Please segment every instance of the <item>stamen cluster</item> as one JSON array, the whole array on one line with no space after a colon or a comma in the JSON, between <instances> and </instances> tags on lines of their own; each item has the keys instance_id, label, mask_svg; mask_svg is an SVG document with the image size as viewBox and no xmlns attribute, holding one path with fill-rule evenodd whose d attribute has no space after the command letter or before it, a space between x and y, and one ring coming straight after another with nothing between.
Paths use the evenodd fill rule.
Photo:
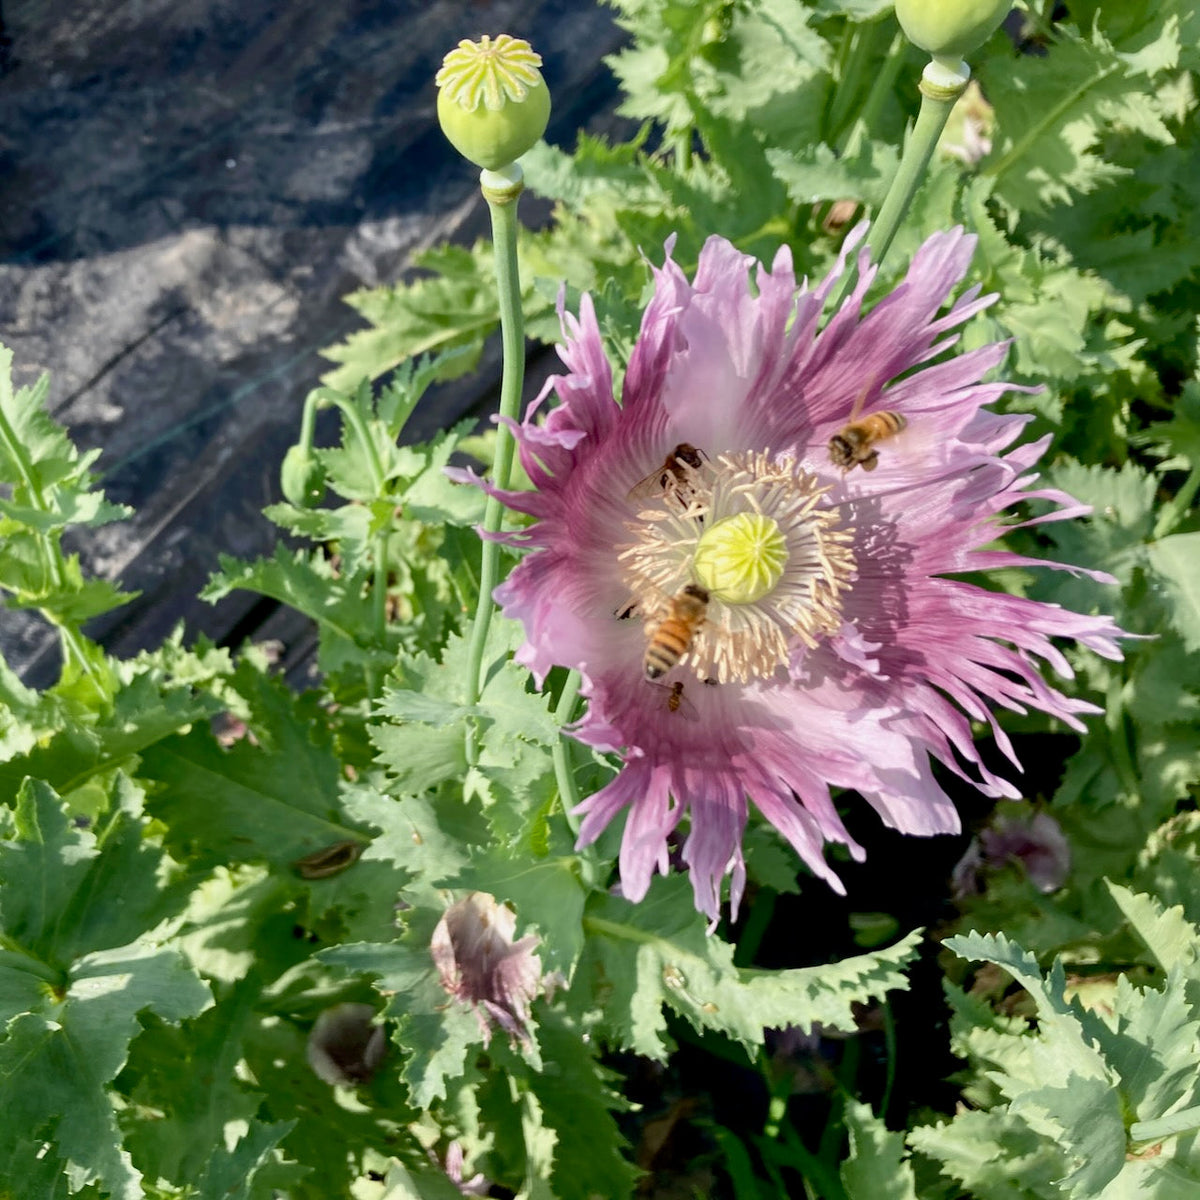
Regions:
<instances>
[{"instance_id":1,"label":"stamen cluster","mask_svg":"<svg viewBox=\"0 0 1200 1200\"><path fill-rule=\"evenodd\" d=\"M664 489L659 505L642 509L626 527L633 540L617 550L623 577L648 635L669 615L673 598L689 583L699 583L710 594L706 620L695 636L685 659L695 674L724 683L770 677L789 664L793 639L810 648L841 625L840 597L854 575L853 529L842 527L841 513L825 503L829 488L791 457L776 461L766 452L746 452L713 458L687 471L687 487ZM746 576L746 560L756 547L750 540L714 543L711 538L729 521L757 533L756 545L767 552L748 568L754 582L739 593L734 579Z\"/></svg>"}]
</instances>

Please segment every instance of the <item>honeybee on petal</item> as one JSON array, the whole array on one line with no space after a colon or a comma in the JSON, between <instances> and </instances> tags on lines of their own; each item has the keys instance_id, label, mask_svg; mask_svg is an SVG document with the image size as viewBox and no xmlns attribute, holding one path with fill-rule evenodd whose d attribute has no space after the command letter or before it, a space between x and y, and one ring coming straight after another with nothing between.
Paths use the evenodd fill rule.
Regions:
<instances>
[{"instance_id":1,"label":"honeybee on petal","mask_svg":"<svg viewBox=\"0 0 1200 1200\"><path fill-rule=\"evenodd\" d=\"M670 671L687 652L695 636L705 621L710 593L698 584L688 584L671 599L667 615L654 628L648 640L643 659L643 668L646 679L653 681Z\"/></svg>"},{"instance_id":2,"label":"honeybee on petal","mask_svg":"<svg viewBox=\"0 0 1200 1200\"><path fill-rule=\"evenodd\" d=\"M870 472L877 466L879 456L876 444L901 432L908 424L907 419L897 411L883 410L861 418L859 414L868 391L864 390L854 404L848 423L829 440L828 447L830 462L847 473L857 465Z\"/></svg>"},{"instance_id":3,"label":"honeybee on petal","mask_svg":"<svg viewBox=\"0 0 1200 1200\"><path fill-rule=\"evenodd\" d=\"M661 465L632 488L628 494L629 499L645 501L667 498L674 499L686 507L694 491L691 473L698 470L707 456L704 451L686 442L677 444Z\"/></svg>"},{"instance_id":4,"label":"honeybee on petal","mask_svg":"<svg viewBox=\"0 0 1200 1200\"><path fill-rule=\"evenodd\" d=\"M848 424L830 439L829 448L830 462L847 472L857 465L867 472L873 470L877 464L879 456L875 444L897 434L907 426L907 419L901 414L891 411L880 411L858 421Z\"/></svg>"}]
</instances>

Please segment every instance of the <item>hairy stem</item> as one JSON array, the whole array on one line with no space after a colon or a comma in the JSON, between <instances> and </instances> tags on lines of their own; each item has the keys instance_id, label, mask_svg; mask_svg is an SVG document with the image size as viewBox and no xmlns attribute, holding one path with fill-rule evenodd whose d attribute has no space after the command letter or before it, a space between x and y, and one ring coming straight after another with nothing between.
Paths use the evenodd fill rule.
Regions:
<instances>
[{"instance_id":1,"label":"hairy stem","mask_svg":"<svg viewBox=\"0 0 1200 1200\"><path fill-rule=\"evenodd\" d=\"M932 61L925 69L919 86L922 98L917 120L905 144L900 164L871 230L871 243L876 262L882 262L919 186L955 102L965 89L970 78L970 71L963 63L961 72L957 74Z\"/></svg>"},{"instance_id":2,"label":"hairy stem","mask_svg":"<svg viewBox=\"0 0 1200 1200\"><path fill-rule=\"evenodd\" d=\"M499 172L484 171L480 180L491 218L501 324L503 365L497 436L491 478L495 487L505 489L509 486L515 445L512 431L506 420L517 420L524 378L525 350L517 251L517 202L523 186L521 169L515 164ZM490 495L485 506L479 594L468 653L467 680L467 705L476 705L482 692L484 650L494 606L492 594L498 581L500 546L491 536L501 529L504 510L501 501ZM476 762L477 746L473 730L468 739L468 762Z\"/></svg>"}]
</instances>

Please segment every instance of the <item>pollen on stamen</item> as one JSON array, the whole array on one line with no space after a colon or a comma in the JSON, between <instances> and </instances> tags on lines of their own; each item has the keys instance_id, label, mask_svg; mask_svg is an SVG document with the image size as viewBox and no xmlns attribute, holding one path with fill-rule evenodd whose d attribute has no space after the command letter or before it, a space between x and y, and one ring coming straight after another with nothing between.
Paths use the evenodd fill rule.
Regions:
<instances>
[{"instance_id":1,"label":"pollen on stamen","mask_svg":"<svg viewBox=\"0 0 1200 1200\"><path fill-rule=\"evenodd\" d=\"M780 565L771 587L728 594L754 597L748 602L733 603L711 596L705 620L681 661L701 678L712 677L722 683L768 677L788 664L795 640L810 648L841 627L841 596L854 577L853 530L843 525L838 510L822 506L828 488L790 459L777 462L766 452L720 456L694 471L692 500L685 511L669 505L644 509L626 526L633 538L618 551L623 574L649 636L670 611L673 598L689 583L709 584L697 570L696 555L704 534L733 517L753 516L750 528L767 521L783 543L776 556Z\"/></svg>"}]
</instances>

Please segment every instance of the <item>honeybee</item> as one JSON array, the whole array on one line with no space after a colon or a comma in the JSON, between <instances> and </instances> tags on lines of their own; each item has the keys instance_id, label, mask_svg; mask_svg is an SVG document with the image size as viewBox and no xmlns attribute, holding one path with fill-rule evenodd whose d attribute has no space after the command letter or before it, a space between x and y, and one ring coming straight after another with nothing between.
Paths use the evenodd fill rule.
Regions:
<instances>
[{"instance_id":1,"label":"honeybee","mask_svg":"<svg viewBox=\"0 0 1200 1200\"><path fill-rule=\"evenodd\" d=\"M834 465L842 468L844 473L859 465L866 471L873 471L878 461L876 443L896 435L907 426L907 419L899 413L892 411L880 411L858 420L852 420L830 439L828 446L830 461Z\"/></svg>"},{"instance_id":2,"label":"honeybee","mask_svg":"<svg viewBox=\"0 0 1200 1200\"><path fill-rule=\"evenodd\" d=\"M651 500L663 497L673 498L686 505L693 490L690 473L700 468L707 455L704 451L684 441L676 445L661 465L642 480L627 494L631 500Z\"/></svg>"},{"instance_id":3,"label":"honeybee","mask_svg":"<svg viewBox=\"0 0 1200 1200\"><path fill-rule=\"evenodd\" d=\"M709 595L707 590L697 584L688 584L672 598L667 615L654 629L647 644L643 660L644 675L649 680L656 680L673 668L685 654L706 617Z\"/></svg>"}]
</instances>

